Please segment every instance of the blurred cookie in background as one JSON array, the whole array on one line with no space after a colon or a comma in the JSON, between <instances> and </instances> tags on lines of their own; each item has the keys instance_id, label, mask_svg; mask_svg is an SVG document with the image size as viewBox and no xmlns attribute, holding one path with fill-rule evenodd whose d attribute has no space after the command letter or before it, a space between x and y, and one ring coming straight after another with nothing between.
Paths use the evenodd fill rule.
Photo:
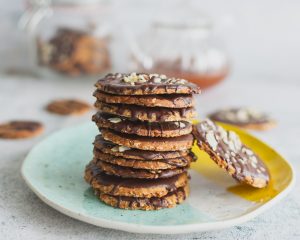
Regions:
<instances>
[{"instance_id":1,"label":"blurred cookie in background","mask_svg":"<svg viewBox=\"0 0 300 240\"><path fill-rule=\"evenodd\" d=\"M58 114L61 115L80 115L84 114L90 110L91 110L91 106L87 103L83 101L74 99L63 99L59 100L55 100L51 102L46 106L46 110L52 113Z\"/></svg>"},{"instance_id":2,"label":"blurred cookie in background","mask_svg":"<svg viewBox=\"0 0 300 240\"><path fill-rule=\"evenodd\" d=\"M268 114L259 111L253 108L245 107L238 107L234 108L227 108L221 109L209 114L208 115L207 117L214 121L216 121L230 124L245 128L251 130L257 130L261 131L268 130L273 128L277 125L275 120L271 118Z\"/></svg>"},{"instance_id":3,"label":"blurred cookie in background","mask_svg":"<svg viewBox=\"0 0 300 240\"><path fill-rule=\"evenodd\" d=\"M19 121L12 121L0 124L0 138L11 139L29 138L32 137L39 135L43 132L44 128L42 124L42 123L34 121L22 120L23 121L17 120Z\"/></svg>"}]
</instances>

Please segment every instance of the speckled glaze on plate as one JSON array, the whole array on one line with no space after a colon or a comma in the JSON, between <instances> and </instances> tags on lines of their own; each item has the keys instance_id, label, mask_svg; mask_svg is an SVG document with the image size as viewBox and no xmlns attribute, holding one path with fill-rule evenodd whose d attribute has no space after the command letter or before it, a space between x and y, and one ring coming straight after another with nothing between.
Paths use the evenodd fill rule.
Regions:
<instances>
[{"instance_id":1,"label":"speckled glaze on plate","mask_svg":"<svg viewBox=\"0 0 300 240\"><path fill-rule=\"evenodd\" d=\"M256 189L238 184L202 152L195 145L194 150L200 160L192 165L191 176L191 196L182 204L175 208L156 211L137 211L115 209L100 202L93 194L88 184L84 183L83 176L84 167L92 158L92 142L98 131L97 127L92 123L87 123L82 125L62 130L53 134L33 148L24 161L22 168L22 175L28 185L42 201L59 211L69 216L88 223L103 227L139 233L155 233L170 234L205 231L224 228L239 224L251 219L259 214L287 195L294 182L294 176L292 168L276 151L249 134L235 127L223 124L225 128L235 131L242 139L245 144L252 148L263 160L270 170L272 178L268 187L264 189Z\"/></svg>"}]
</instances>

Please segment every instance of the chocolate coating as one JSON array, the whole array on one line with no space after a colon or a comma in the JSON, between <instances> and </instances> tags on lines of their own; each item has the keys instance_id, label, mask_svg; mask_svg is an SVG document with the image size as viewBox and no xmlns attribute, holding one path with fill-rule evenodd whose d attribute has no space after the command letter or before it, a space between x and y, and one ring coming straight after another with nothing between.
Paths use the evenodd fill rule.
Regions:
<instances>
[{"instance_id":1,"label":"chocolate coating","mask_svg":"<svg viewBox=\"0 0 300 240\"><path fill-rule=\"evenodd\" d=\"M137 95L170 94L187 94L200 93L200 88L196 85L185 80L179 79L169 78L165 78L161 76L155 76L150 74L140 73L136 74L137 76L142 75L145 81L137 81L133 82L127 81L127 82L123 79L131 76L127 74L123 74L118 73L114 74L109 74L104 77L98 81L95 85L99 90L109 93L123 95ZM160 81L157 81L159 77Z\"/></svg>"}]
</instances>

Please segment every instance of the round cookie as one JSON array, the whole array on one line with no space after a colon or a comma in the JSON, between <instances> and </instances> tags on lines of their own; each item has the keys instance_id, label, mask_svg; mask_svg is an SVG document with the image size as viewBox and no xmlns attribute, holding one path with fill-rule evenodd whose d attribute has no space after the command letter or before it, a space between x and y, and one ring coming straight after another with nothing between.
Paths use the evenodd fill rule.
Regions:
<instances>
[{"instance_id":1,"label":"round cookie","mask_svg":"<svg viewBox=\"0 0 300 240\"><path fill-rule=\"evenodd\" d=\"M187 171L187 167L179 167L171 169L137 169L128 167L124 167L102 161L98 161L94 159L93 162L104 172L109 175L119 176L123 178L128 178L147 179L168 178L182 173Z\"/></svg>"},{"instance_id":2,"label":"round cookie","mask_svg":"<svg viewBox=\"0 0 300 240\"><path fill-rule=\"evenodd\" d=\"M46 110L52 113L58 114L61 115L80 115L85 113L90 110L91 106L83 101L70 99L66 99L62 100L57 100L53 101L46 106Z\"/></svg>"},{"instance_id":3,"label":"round cookie","mask_svg":"<svg viewBox=\"0 0 300 240\"><path fill-rule=\"evenodd\" d=\"M154 107L144 107L135 105L121 104L109 104L99 101L95 101L95 107L104 112L130 118L133 120L136 120L152 122L177 121L189 121L193 119L196 115L196 111L193 107L187 108L176 108L172 109L170 108Z\"/></svg>"},{"instance_id":4,"label":"round cookie","mask_svg":"<svg viewBox=\"0 0 300 240\"><path fill-rule=\"evenodd\" d=\"M142 95L165 94L191 94L195 93L198 94L201 92L198 86L183 79L169 78L164 75L152 74L141 73L135 74L137 73L125 74L117 73L115 74L108 74L103 78L99 80L95 85L101 91L113 94L124 95Z\"/></svg>"},{"instance_id":5,"label":"round cookie","mask_svg":"<svg viewBox=\"0 0 300 240\"><path fill-rule=\"evenodd\" d=\"M251 130L267 130L275 127L277 123L266 114L250 108L228 108L230 109L225 109L219 110L208 115L208 116L211 120L216 121L222 122L234 125L245 128Z\"/></svg>"},{"instance_id":6,"label":"round cookie","mask_svg":"<svg viewBox=\"0 0 300 240\"><path fill-rule=\"evenodd\" d=\"M97 190L103 193L112 195L117 196L140 197L150 198L153 197L161 197L166 195L170 192L174 191L179 188L187 185L188 180L188 176L186 172L169 178L153 179L139 179L129 178L125 179L120 177L108 175L99 169L96 165L91 162L86 168L85 173L85 180L91 185L94 190Z\"/></svg>"},{"instance_id":7,"label":"round cookie","mask_svg":"<svg viewBox=\"0 0 300 240\"><path fill-rule=\"evenodd\" d=\"M23 138L27 138L31 137L36 136L42 133L44 129L43 125L39 122L33 121L11 121L4 123L0 124L0 138L14 139Z\"/></svg>"},{"instance_id":8,"label":"round cookie","mask_svg":"<svg viewBox=\"0 0 300 240\"><path fill-rule=\"evenodd\" d=\"M118 145L111 142L103 139L102 135L97 135L94 142L94 146L101 151L108 154L129 159L144 160L157 160L168 159L185 157L190 154L192 158L196 159L195 155L189 150L175 151L151 151L136 149L134 149L123 146Z\"/></svg>"},{"instance_id":9,"label":"round cookie","mask_svg":"<svg viewBox=\"0 0 300 240\"><path fill-rule=\"evenodd\" d=\"M250 185L257 188L261 188L266 187L270 179L269 173L267 168L260 158L250 149L242 143L238 135L231 131L227 131L210 120L206 119L195 126L193 132L200 148L209 154L212 159L222 168L223 168L234 178L240 182Z\"/></svg>"},{"instance_id":10,"label":"round cookie","mask_svg":"<svg viewBox=\"0 0 300 240\"><path fill-rule=\"evenodd\" d=\"M135 134L140 136L159 137L175 137L191 133L192 129L192 124L186 121L166 122L153 122L131 121L127 118L105 113L99 112L92 116L92 120L96 123L99 128L108 128L120 132L130 134Z\"/></svg>"},{"instance_id":11,"label":"round cookie","mask_svg":"<svg viewBox=\"0 0 300 240\"><path fill-rule=\"evenodd\" d=\"M128 159L101 152L101 151L95 148L94 149L94 158L95 158L94 162L97 163L97 161L102 161L121 166L139 169L150 169L155 170L172 169L180 167L187 167L194 160L192 156L188 155L185 157L169 159L154 160L156 161L150 160L151 161L144 160Z\"/></svg>"},{"instance_id":12,"label":"round cookie","mask_svg":"<svg viewBox=\"0 0 300 240\"><path fill-rule=\"evenodd\" d=\"M154 137L156 138L125 134L116 132L112 130L106 129L101 129L101 132L104 139L126 147L140 149L144 150L159 151L177 151L190 149L192 147L194 138L192 134L189 134L177 137L170 138L166 138Z\"/></svg>"},{"instance_id":13,"label":"round cookie","mask_svg":"<svg viewBox=\"0 0 300 240\"><path fill-rule=\"evenodd\" d=\"M115 196L98 192L96 190L95 194L105 203L111 206L118 208L132 210L158 210L164 208L172 208L179 204L183 202L189 194L189 186L187 185L178 189L160 198L155 197L149 198L126 197L122 196Z\"/></svg>"},{"instance_id":14,"label":"round cookie","mask_svg":"<svg viewBox=\"0 0 300 240\"><path fill-rule=\"evenodd\" d=\"M192 96L193 95L181 94L159 95L140 95L136 96L128 95L117 95L101 92L103 91L95 90L94 95L100 102L120 104L123 103L144 106L151 107L155 107L178 108L183 108L192 107L194 104L194 100Z\"/></svg>"}]
</instances>

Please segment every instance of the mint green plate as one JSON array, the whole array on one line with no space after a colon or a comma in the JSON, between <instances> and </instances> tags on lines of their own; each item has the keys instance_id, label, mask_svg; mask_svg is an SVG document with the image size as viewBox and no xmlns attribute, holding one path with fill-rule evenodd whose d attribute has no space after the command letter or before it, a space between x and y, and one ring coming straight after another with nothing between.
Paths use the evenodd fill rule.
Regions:
<instances>
[{"instance_id":1,"label":"mint green plate","mask_svg":"<svg viewBox=\"0 0 300 240\"><path fill-rule=\"evenodd\" d=\"M294 181L292 168L281 156L265 144L241 130L235 129L244 141L248 139L247 144L256 148L258 154L264 154L265 162L271 170L273 182L271 187L265 190L258 190L242 187L220 169L204 154L195 149L200 158L192 167L191 194L187 201L175 208L155 211L138 211L115 209L100 202L93 194L88 184L84 182L83 175L85 166L92 158L92 144L94 137L98 134L98 130L91 122L75 127L66 129L53 134L33 148L24 161L22 168L22 174L29 187L48 205L69 216L98 226L139 233L159 233L170 234L211 230L223 228L242 223L256 216L288 193ZM282 176L289 176L284 184L279 184ZM272 171L280 167L281 171ZM233 127L224 126L228 129Z\"/></svg>"}]
</instances>

